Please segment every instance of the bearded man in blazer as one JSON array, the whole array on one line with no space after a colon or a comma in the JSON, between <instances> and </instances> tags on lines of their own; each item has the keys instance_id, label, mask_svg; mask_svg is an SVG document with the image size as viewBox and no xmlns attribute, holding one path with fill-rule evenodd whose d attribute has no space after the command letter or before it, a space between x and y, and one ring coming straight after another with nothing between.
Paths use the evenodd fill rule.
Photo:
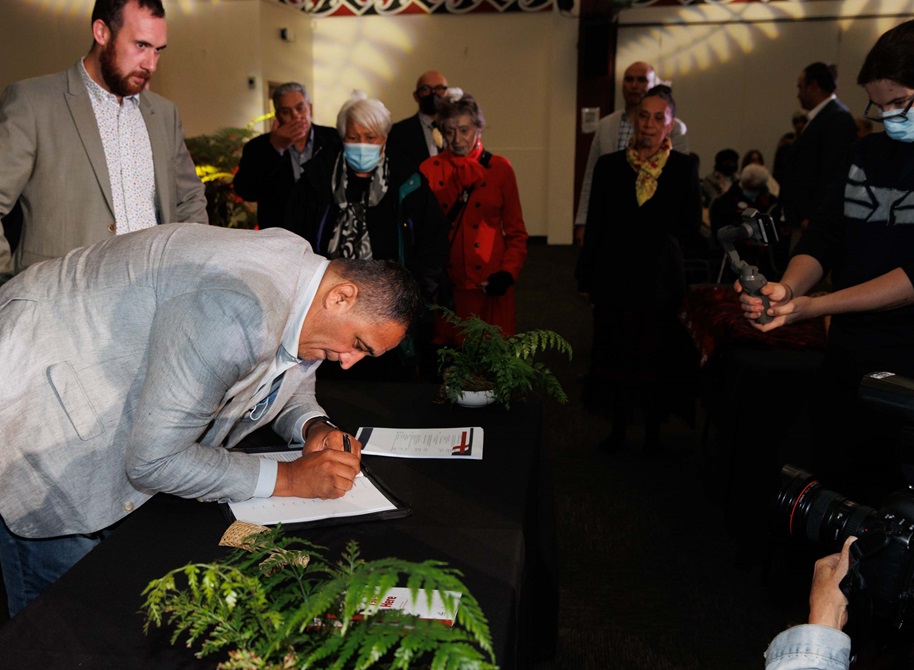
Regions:
<instances>
[{"instance_id":1,"label":"bearded man in blazer","mask_svg":"<svg viewBox=\"0 0 914 670\"><path fill-rule=\"evenodd\" d=\"M116 237L31 267L0 288L0 368L5 372L0 394L0 560L13 614L97 543L100 533L159 492L209 501L243 500L253 497L286 496L335 498L349 490L359 469L360 445L352 437L353 453L343 452L343 433L331 424L315 398L315 371L324 359L348 368L366 355L379 356L400 343L420 302L418 287L407 270L390 261L328 260L312 252L306 240L285 230L245 231L189 224L170 224ZM305 447L302 458L284 464L230 451L245 435L269 423L285 441Z\"/></svg>"},{"instance_id":2,"label":"bearded man in blazer","mask_svg":"<svg viewBox=\"0 0 914 670\"><path fill-rule=\"evenodd\" d=\"M0 101L0 219L20 201L23 214L21 239L13 259L7 239L0 234L0 273L18 272L37 261L58 257L77 247L101 241L113 235L166 222L208 222L204 190L185 145L182 126L174 104L145 89L168 39L162 0L97 0L92 15L93 45L88 55L63 72L11 84Z\"/></svg>"}]
</instances>

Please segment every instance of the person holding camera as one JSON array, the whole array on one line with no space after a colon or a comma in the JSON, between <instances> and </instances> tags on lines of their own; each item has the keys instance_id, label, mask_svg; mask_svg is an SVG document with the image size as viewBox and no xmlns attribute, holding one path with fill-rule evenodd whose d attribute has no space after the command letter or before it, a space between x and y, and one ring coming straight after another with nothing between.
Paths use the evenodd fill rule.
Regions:
<instances>
[{"instance_id":1,"label":"person holding camera","mask_svg":"<svg viewBox=\"0 0 914 670\"><path fill-rule=\"evenodd\" d=\"M840 589L840 583L849 570L849 550L856 537L848 537L840 552L825 557L816 561L810 596L810 611L808 623L787 629L775 637L765 653L766 662L765 670L848 670L850 662L851 639L842 630L847 622L847 599Z\"/></svg>"},{"instance_id":2,"label":"person holding camera","mask_svg":"<svg viewBox=\"0 0 914 670\"><path fill-rule=\"evenodd\" d=\"M769 298L771 322L753 326L764 332L801 320L831 316L827 351L818 387L811 400L810 413L815 441L813 459L816 470L845 489L860 485L858 497L870 494L879 497L902 484L894 454L901 425L859 405L856 396L861 377L876 370L914 377L914 224L914 110L914 21L905 22L882 35L866 57L857 79L870 97L864 116L884 124L885 132L868 135L852 145L842 178L834 181L825 200L798 244L780 281L769 283L761 292ZM755 319L763 312L760 298L741 295L745 318ZM807 295L831 274L833 291L816 297ZM861 482L859 473L870 467L878 469L877 479Z\"/></svg>"}]
</instances>

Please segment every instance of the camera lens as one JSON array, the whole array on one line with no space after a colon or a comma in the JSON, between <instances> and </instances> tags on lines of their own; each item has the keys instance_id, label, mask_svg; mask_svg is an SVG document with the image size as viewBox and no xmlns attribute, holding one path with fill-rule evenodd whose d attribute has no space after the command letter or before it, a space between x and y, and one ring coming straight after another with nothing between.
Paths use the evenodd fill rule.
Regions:
<instances>
[{"instance_id":1,"label":"camera lens","mask_svg":"<svg viewBox=\"0 0 914 670\"><path fill-rule=\"evenodd\" d=\"M804 537L813 542L834 550L838 549L849 535L861 536L876 518L876 509L858 504L835 492L824 488L813 474L790 465L785 465L781 472L782 485L776 500L777 515L780 523L786 520L788 533L795 537Z\"/></svg>"}]
</instances>

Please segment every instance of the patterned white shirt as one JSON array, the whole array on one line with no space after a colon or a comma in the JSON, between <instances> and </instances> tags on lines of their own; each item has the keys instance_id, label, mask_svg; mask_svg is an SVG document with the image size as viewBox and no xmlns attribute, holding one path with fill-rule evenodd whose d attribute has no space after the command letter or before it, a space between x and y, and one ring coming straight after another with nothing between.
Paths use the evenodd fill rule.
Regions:
<instances>
[{"instance_id":1,"label":"patterned white shirt","mask_svg":"<svg viewBox=\"0 0 914 670\"><path fill-rule=\"evenodd\" d=\"M616 150L626 150L630 139L634 134L634 126L630 120L627 113L623 113L620 120Z\"/></svg>"},{"instance_id":2,"label":"patterned white shirt","mask_svg":"<svg viewBox=\"0 0 914 670\"><path fill-rule=\"evenodd\" d=\"M157 225L155 179L152 152L148 131L140 109L139 95L124 97L120 104L116 96L99 86L87 72L83 63L82 72L97 123L103 146L109 175L116 224L114 232L121 234L151 227Z\"/></svg>"}]
</instances>

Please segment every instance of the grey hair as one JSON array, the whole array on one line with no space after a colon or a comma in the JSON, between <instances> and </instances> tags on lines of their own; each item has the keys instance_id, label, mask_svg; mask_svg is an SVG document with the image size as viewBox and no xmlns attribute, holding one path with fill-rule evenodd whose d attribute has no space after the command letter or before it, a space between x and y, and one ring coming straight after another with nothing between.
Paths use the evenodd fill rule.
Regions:
<instances>
[{"instance_id":1,"label":"grey hair","mask_svg":"<svg viewBox=\"0 0 914 670\"><path fill-rule=\"evenodd\" d=\"M470 94L464 94L457 100L445 99L440 105L437 116L437 122L440 126L446 120L468 114L474 127L481 131L486 128L486 122L482 111L474 97Z\"/></svg>"},{"instance_id":2,"label":"grey hair","mask_svg":"<svg viewBox=\"0 0 914 670\"><path fill-rule=\"evenodd\" d=\"M272 94L272 99L274 110L278 110L280 98L285 95L292 93L301 93L303 96L306 103L310 105L311 101L307 90L303 85L296 82L288 82L277 87Z\"/></svg>"},{"instance_id":3,"label":"grey hair","mask_svg":"<svg viewBox=\"0 0 914 670\"><path fill-rule=\"evenodd\" d=\"M368 98L363 92L356 91L350 99L341 107L337 119L337 129L341 138L345 137L349 123L354 122L359 124L379 135L385 137L389 135L392 124L390 112L380 100Z\"/></svg>"},{"instance_id":4,"label":"grey hair","mask_svg":"<svg viewBox=\"0 0 914 670\"><path fill-rule=\"evenodd\" d=\"M741 172L739 182L741 187L748 188L754 190L764 188L768 183L770 174L767 168L761 165L755 164L747 164Z\"/></svg>"},{"instance_id":5,"label":"grey hair","mask_svg":"<svg viewBox=\"0 0 914 670\"><path fill-rule=\"evenodd\" d=\"M408 331L422 305L419 285L411 273L402 265L391 260L369 260L345 258L338 258L331 261L331 268L339 277L356 285L358 289L357 308L375 323L394 322L403 325Z\"/></svg>"}]
</instances>

